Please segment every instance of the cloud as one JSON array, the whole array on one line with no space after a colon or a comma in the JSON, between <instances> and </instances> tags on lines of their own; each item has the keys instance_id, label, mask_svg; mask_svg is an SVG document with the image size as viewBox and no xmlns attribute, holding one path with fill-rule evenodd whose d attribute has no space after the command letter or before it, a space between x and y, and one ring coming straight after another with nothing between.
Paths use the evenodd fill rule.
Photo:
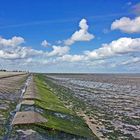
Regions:
<instances>
[{"instance_id":1,"label":"cloud","mask_svg":"<svg viewBox=\"0 0 140 140\"><path fill-rule=\"evenodd\" d=\"M40 50L36 50L31 48L32 47L21 46L21 44L25 42L24 38L20 37L15 37L17 36L13 37L10 39L0 38L0 58L3 59L23 59L36 56L43 55L46 53Z\"/></svg>"},{"instance_id":2,"label":"cloud","mask_svg":"<svg viewBox=\"0 0 140 140\"><path fill-rule=\"evenodd\" d=\"M117 40L110 42L112 43L106 44L102 44L101 48L91 51L85 51L86 56L87 54L88 59L101 59L109 57L118 55L122 55L135 52L140 52L140 38L132 39L133 38L129 38L123 37L125 38L120 38Z\"/></svg>"},{"instance_id":3,"label":"cloud","mask_svg":"<svg viewBox=\"0 0 140 140\"><path fill-rule=\"evenodd\" d=\"M139 63L140 63L140 57L134 57L132 58L131 58L128 60L121 62L120 65L130 65L136 63L134 64Z\"/></svg>"},{"instance_id":4,"label":"cloud","mask_svg":"<svg viewBox=\"0 0 140 140\"><path fill-rule=\"evenodd\" d=\"M78 62L84 60L84 55L71 55L68 54L64 55L58 59L60 60L68 62Z\"/></svg>"},{"instance_id":5,"label":"cloud","mask_svg":"<svg viewBox=\"0 0 140 140\"><path fill-rule=\"evenodd\" d=\"M70 38L64 41L64 44L69 46L78 41L88 41L92 40L95 36L94 35L89 33L88 31L88 27L86 19L82 19L79 24L80 30L74 32Z\"/></svg>"},{"instance_id":6,"label":"cloud","mask_svg":"<svg viewBox=\"0 0 140 140\"><path fill-rule=\"evenodd\" d=\"M122 31L122 32L129 33L140 33L140 16L138 17L134 18L136 19L131 19L127 17L122 17L121 19L117 20L114 21L111 26L111 30L115 30L118 29Z\"/></svg>"},{"instance_id":7,"label":"cloud","mask_svg":"<svg viewBox=\"0 0 140 140\"><path fill-rule=\"evenodd\" d=\"M35 50L31 48L25 47L20 47L18 46L10 50L5 49L7 50L3 49L4 50L0 49L0 58L5 59L23 59L32 57L36 56L39 56L40 54L40 56L45 54L43 51Z\"/></svg>"},{"instance_id":8,"label":"cloud","mask_svg":"<svg viewBox=\"0 0 140 140\"><path fill-rule=\"evenodd\" d=\"M128 6L132 5L132 2L130 1L126 3Z\"/></svg>"},{"instance_id":9,"label":"cloud","mask_svg":"<svg viewBox=\"0 0 140 140\"><path fill-rule=\"evenodd\" d=\"M47 56L51 56L49 57L56 56L61 56L69 52L70 48L67 46L62 47L60 46L54 46L56 45L52 46L53 50L50 52L49 52Z\"/></svg>"},{"instance_id":10,"label":"cloud","mask_svg":"<svg viewBox=\"0 0 140 140\"><path fill-rule=\"evenodd\" d=\"M21 44L25 42L24 39L25 38L19 37L13 36L15 37L13 37L10 39L5 39L1 37L0 38L0 45L1 47L4 46L2 47L9 46L13 47Z\"/></svg>"},{"instance_id":11,"label":"cloud","mask_svg":"<svg viewBox=\"0 0 140 140\"><path fill-rule=\"evenodd\" d=\"M60 40L55 43L60 44L62 45L60 47L60 45L55 45L51 46L53 50L49 52L47 52L47 55L48 57L61 56L65 55L65 59L68 59L66 58L71 56L66 53L68 53L70 49L70 45L71 45L77 41L89 41L94 38L94 35L93 35L89 33L88 32L88 28L87 21L84 19L82 19L79 24L80 30L75 32L76 33L72 34L71 38L68 39L64 41L64 43L65 44L61 44L63 43L63 41ZM45 47L47 47L51 45L47 40L43 40L45 41L42 41L41 45ZM73 56L75 57L71 59L73 62L74 58L75 60L79 58L76 58L79 56L77 55L75 56Z\"/></svg>"},{"instance_id":12,"label":"cloud","mask_svg":"<svg viewBox=\"0 0 140 140\"><path fill-rule=\"evenodd\" d=\"M73 63L78 62L85 63L86 65L91 64L95 64L96 61L96 64L101 64L97 62L99 61L102 62L106 62L103 60L110 59L112 57L119 56L120 59L121 55L123 57L125 57L125 55L131 54L135 53L140 52L140 38L135 38L135 39L124 37L122 38L117 39L119 40L115 40L107 44L107 43L100 45L102 46L98 49L97 49L90 51L86 51L82 54L78 55L77 54L71 55L72 54L67 54L69 52L66 52L66 54L62 54L63 55L57 58L56 58L58 62L69 62Z\"/></svg>"},{"instance_id":13,"label":"cloud","mask_svg":"<svg viewBox=\"0 0 140 140\"><path fill-rule=\"evenodd\" d=\"M49 47L51 45L47 40L43 40L45 41L42 41L41 45L44 47Z\"/></svg>"},{"instance_id":14,"label":"cloud","mask_svg":"<svg viewBox=\"0 0 140 140\"><path fill-rule=\"evenodd\" d=\"M140 2L138 3L137 4L132 6L132 9L135 14L140 15Z\"/></svg>"},{"instance_id":15,"label":"cloud","mask_svg":"<svg viewBox=\"0 0 140 140\"><path fill-rule=\"evenodd\" d=\"M69 52L70 48L67 46L52 46L52 51L48 52L47 51L37 50L27 46L21 46L21 44L25 42L23 38L21 37L13 37L10 39L0 38L0 59L6 59L10 60L19 59L25 59L32 60L29 58L34 58L35 56L35 59L39 58L39 60L44 59L48 59L48 57L60 56L64 55ZM44 42L43 40L43 45L45 45L45 47L48 43L49 46L49 43L45 40Z\"/></svg>"},{"instance_id":16,"label":"cloud","mask_svg":"<svg viewBox=\"0 0 140 140\"><path fill-rule=\"evenodd\" d=\"M57 39L56 44L60 44L64 41L59 40L58 41Z\"/></svg>"}]
</instances>

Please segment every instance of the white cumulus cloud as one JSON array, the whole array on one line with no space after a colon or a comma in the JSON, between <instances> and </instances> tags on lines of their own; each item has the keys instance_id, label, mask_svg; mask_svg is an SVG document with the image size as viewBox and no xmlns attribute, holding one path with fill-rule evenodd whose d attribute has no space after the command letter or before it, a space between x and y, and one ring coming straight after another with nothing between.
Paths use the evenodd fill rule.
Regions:
<instances>
[{"instance_id":1,"label":"white cumulus cloud","mask_svg":"<svg viewBox=\"0 0 140 140\"><path fill-rule=\"evenodd\" d=\"M9 46L13 47L21 44L25 42L24 39L25 38L19 37L13 36L15 37L10 38L12 39L7 39L0 37L0 47L4 47L2 46L6 47L4 46Z\"/></svg>"},{"instance_id":2,"label":"white cumulus cloud","mask_svg":"<svg viewBox=\"0 0 140 140\"><path fill-rule=\"evenodd\" d=\"M70 48L67 46L62 47L60 46L54 46L56 45L52 46L53 50L47 54L49 55L47 56L61 56L69 52Z\"/></svg>"},{"instance_id":3,"label":"white cumulus cloud","mask_svg":"<svg viewBox=\"0 0 140 140\"><path fill-rule=\"evenodd\" d=\"M45 52L37 50L27 47L20 47L18 46L10 50L6 49L0 49L0 58L5 59L23 59L32 57L36 56L40 56L45 55Z\"/></svg>"},{"instance_id":4,"label":"white cumulus cloud","mask_svg":"<svg viewBox=\"0 0 140 140\"><path fill-rule=\"evenodd\" d=\"M140 16L138 17L134 18L136 19L131 19L127 17L122 17L121 19L117 20L114 21L111 26L111 30L119 29L120 30L126 33L140 33Z\"/></svg>"},{"instance_id":5,"label":"white cumulus cloud","mask_svg":"<svg viewBox=\"0 0 140 140\"><path fill-rule=\"evenodd\" d=\"M60 60L70 62L78 62L84 60L84 55L73 55L68 54L64 55L60 58L58 59Z\"/></svg>"},{"instance_id":6,"label":"white cumulus cloud","mask_svg":"<svg viewBox=\"0 0 140 140\"><path fill-rule=\"evenodd\" d=\"M100 59L113 56L117 55L121 55L129 53L137 52L140 51L140 38L134 38L136 39L129 38L123 37L125 38L120 38L117 40L110 42L112 43L107 44L103 44L101 45L103 46L98 49L91 51L86 51L85 54L86 54L88 58L96 59Z\"/></svg>"},{"instance_id":7,"label":"white cumulus cloud","mask_svg":"<svg viewBox=\"0 0 140 140\"><path fill-rule=\"evenodd\" d=\"M45 41L42 41L41 45L44 47L49 47L51 45L47 40L43 40Z\"/></svg>"},{"instance_id":8,"label":"white cumulus cloud","mask_svg":"<svg viewBox=\"0 0 140 140\"><path fill-rule=\"evenodd\" d=\"M71 45L77 41L89 41L94 38L94 35L89 33L88 30L88 25L86 19L82 19L79 24L80 30L74 32L70 38L64 41L65 45L69 45L67 46Z\"/></svg>"},{"instance_id":9,"label":"white cumulus cloud","mask_svg":"<svg viewBox=\"0 0 140 140\"><path fill-rule=\"evenodd\" d=\"M45 55L45 52L44 52L40 50L36 50L31 48L32 47L21 46L21 44L25 42L24 39L25 38L19 37L15 37L17 36L13 37L10 39L0 38L0 58L5 59L23 59L36 56L41 55Z\"/></svg>"}]
</instances>

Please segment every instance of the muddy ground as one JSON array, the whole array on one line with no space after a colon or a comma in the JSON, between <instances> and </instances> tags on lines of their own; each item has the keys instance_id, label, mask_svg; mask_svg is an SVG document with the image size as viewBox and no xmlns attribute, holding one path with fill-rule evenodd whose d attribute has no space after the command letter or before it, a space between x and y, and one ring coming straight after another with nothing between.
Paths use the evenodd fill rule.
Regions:
<instances>
[{"instance_id":1,"label":"muddy ground","mask_svg":"<svg viewBox=\"0 0 140 140\"><path fill-rule=\"evenodd\" d=\"M71 95L75 97L81 101L85 104L86 108L81 106L81 110L76 112L80 115L81 113L86 120L93 131L102 139L129 139L131 140L136 139L140 139L140 74L48 74L47 77L49 77L52 82L65 88L67 88L71 91ZM73 102L69 102L68 107L74 106ZM68 103L68 98L67 101ZM72 107L75 108L77 107Z\"/></svg>"}]
</instances>

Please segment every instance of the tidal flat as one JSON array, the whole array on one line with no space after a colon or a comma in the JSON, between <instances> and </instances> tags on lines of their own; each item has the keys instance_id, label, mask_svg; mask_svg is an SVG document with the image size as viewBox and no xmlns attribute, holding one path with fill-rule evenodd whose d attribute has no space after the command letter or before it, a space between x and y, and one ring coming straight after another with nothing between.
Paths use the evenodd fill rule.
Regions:
<instances>
[{"instance_id":1,"label":"tidal flat","mask_svg":"<svg viewBox=\"0 0 140 140\"><path fill-rule=\"evenodd\" d=\"M47 74L46 77L48 85L54 90L56 95L62 100L67 107L75 111L78 115L83 117L93 132L101 139L107 139L132 140L140 139L140 74Z\"/></svg>"}]
</instances>

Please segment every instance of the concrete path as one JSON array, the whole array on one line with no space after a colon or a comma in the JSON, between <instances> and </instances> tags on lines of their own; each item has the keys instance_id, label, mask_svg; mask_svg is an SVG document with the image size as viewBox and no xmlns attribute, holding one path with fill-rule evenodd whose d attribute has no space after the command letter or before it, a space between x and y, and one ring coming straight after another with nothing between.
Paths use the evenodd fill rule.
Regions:
<instances>
[{"instance_id":1,"label":"concrete path","mask_svg":"<svg viewBox=\"0 0 140 140\"><path fill-rule=\"evenodd\" d=\"M21 105L34 105L35 103L35 101L33 100L23 100L21 103Z\"/></svg>"},{"instance_id":2,"label":"concrete path","mask_svg":"<svg viewBox=\"0 0 140 140\"><path fill-rule=\"evenodd\" d=\"M33 80L33 78L30 82L29 86L28 86L24 95L23 98L24 99L28 100L33 99L38 99L39 100L40 99L38 95L36 93L35 85Z\"/></svg>"},{"instance_id":3,"label":"concrete path","mask_svg":"<svg viewBox=\"0 0 140 140\"><path fill-rule=\"evenodd\" d=\"M38 123L42 123L47 122L47 119L43 117L43 116L38 113L31 111L25 111L21 112L17 112L12 122L12 125L23 124L29 124Z\"/></svg>"}]
</instances>

